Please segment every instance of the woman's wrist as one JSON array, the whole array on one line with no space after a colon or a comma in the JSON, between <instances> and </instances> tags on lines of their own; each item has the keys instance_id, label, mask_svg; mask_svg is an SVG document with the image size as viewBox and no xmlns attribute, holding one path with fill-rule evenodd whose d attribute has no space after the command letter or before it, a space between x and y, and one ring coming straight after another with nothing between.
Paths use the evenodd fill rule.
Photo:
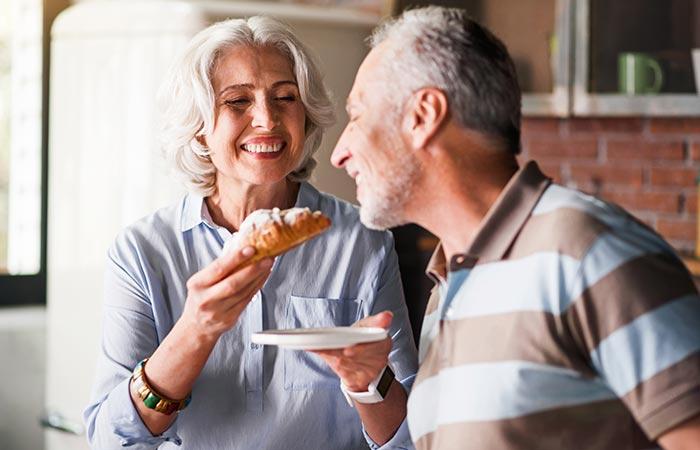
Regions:
<instances>
[{"instance_id":1,"label":"woman's wrist","mask_svg":"<svg viewBox=\"0 0 700 450\"><path fill-rule=\"evenodd\" d=\"M190 391L194 382L199 375L220 336L203 334L191 327L181 317L149 359L146 374L150 383L157 391L170 398L181 398L187 395Z\"/></svg>"},{"instance_id":2,"label":"woman's wrist","mask_svg":"<svg viewBox=\"0 0 700 450\"><path fill-rule=\"evenodd\" d=\"M169 398L164 395L151 386L145 372L145 367L148 357L138 363L132 373L132 385L138 396L146 407L162 414L166 415L170 415L183 409L190 403L191 397L191 391L186 397L178 399Z\"/></svg>"},{"instance_id":3,"label":"woman's wrist","mask_svg":"<svg viewBox=\"0 0 700 450\"><path fill-rule=\"evenodd\" d=\"M204 327L195 320L190 319L185 313L175 324L171 333L174 332L181 334L189 345L193 347L194 350L199 351L209 349L209 351L214 347L225 330L212 329L211 327Z\"/></svg>"}]
</instances>

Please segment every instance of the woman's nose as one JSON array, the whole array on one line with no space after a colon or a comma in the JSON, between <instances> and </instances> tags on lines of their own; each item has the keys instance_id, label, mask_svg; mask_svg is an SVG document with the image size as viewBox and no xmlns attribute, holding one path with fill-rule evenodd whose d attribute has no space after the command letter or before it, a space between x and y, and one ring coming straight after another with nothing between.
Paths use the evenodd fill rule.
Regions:
<instances>
[{"instance_id":1,"label":"woman's nose","mask_svg":"<svg viewBox=\"0 0 700 450\"><path fill-rule=\"evenodd\" d=\"M266 101L259 102L254 106L253 111L252 126L255 128L261 128L271 130L278 124L278 114L274 107Z\"/></svg>"}]
</instances>

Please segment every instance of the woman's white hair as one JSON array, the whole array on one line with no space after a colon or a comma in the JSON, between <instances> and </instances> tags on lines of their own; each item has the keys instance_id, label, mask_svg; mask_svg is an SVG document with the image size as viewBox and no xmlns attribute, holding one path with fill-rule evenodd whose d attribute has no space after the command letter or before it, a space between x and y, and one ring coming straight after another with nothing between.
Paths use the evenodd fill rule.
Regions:
<instances>
[{"instance_id":1,"label":"woman's white hair","mask_svg":"<svg viewBox=\"0 0 700 450\"><path fill-rule=\"evenodd\" d=\"M294 35L288 26L272 18L261 16L255 16L247 19L232 19L216 23L196 34L175 64L160 89L159 100L162 111L160 131L161 146L166 160L182 178L188 190L207 196L215 192L216 170L209 156L209 149L199 143L196 137L213 133L215 118L215 97L212 86L213 71L219 58L226 49L242 45L257 47L272 46L288 57L294 73L306 114L305 131L306 139L300 164L287 177L294 181L303 181L309 178L316 164L313 155L321 143L324 131L334 123L335 118L332 104L321 75L308 50Z\"/></svg>"}]
</instances>

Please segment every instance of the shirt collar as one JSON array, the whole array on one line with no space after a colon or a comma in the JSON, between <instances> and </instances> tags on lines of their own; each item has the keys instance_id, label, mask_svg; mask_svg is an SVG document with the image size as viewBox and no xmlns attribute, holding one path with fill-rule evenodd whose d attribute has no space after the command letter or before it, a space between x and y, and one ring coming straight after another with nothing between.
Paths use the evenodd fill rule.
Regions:
<instances>
[{"instance_id":1,"label":"shirt collar","mask_svg":"<svg viewBox=\"0 0 700 450\"><path fill-rule=\"evenodd\" d=\"M184 232L189 230L197 226L204 221L203 212L202 214L203 209L206 209L206 205L204 201L204 197L198 194L190 193L185 196L182 214L181 223L181 231Z\"/></svg>"},{"instance_id":2,"label":"shirt collar","mask_svg":"<svg viewBox=\"0 0 700 450\"><path fill-rule=\"evenodd\" d=\"M534 161L530 161L514 174L487 213L480 225L477 234L465 253L453 255L449 264L449 271L475 267L477 261L482 262L496 261L503 258L525 223L536 205L545 189L550 185L551 179L545 176ZM438 244L431 258L425 273L433 280L438 281L445 278L448 266L442 245Z\"/></svg>"},{"instance_id":3,"label":"shirt collar","mask_svg":"<svg viewBox=\"0 0 700 450\"><path fill-rule=\"evenodd\" d=\"M221 228L214 223L208 210L204 197L198 194L190 193L185 198L181 223L181 231L185 232L203 223L213 229ZM320 194L313 186L306 182L302 182L297 197L294 207L307 207L313 210L318 209Z\"/></svg>"}]
</instances>

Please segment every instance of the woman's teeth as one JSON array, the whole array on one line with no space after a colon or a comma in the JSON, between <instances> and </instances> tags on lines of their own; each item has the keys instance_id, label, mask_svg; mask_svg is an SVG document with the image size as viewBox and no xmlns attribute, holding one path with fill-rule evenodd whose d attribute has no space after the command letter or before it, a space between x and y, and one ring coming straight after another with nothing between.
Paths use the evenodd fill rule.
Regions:
<instances>
[{"instance_id":1,"label":"woman's teeth","mask_svg":"<svg viewBox=\"0 0 700 450\"><path fill-rule=\"evenodd\" d=\"M274 144L270 145L266 144L245 144L242 146L244 150L249 152L256 153L272 153L280 151L283 145L282 143L277 143L279 144Z\"/></svg>"}]
</instances>

